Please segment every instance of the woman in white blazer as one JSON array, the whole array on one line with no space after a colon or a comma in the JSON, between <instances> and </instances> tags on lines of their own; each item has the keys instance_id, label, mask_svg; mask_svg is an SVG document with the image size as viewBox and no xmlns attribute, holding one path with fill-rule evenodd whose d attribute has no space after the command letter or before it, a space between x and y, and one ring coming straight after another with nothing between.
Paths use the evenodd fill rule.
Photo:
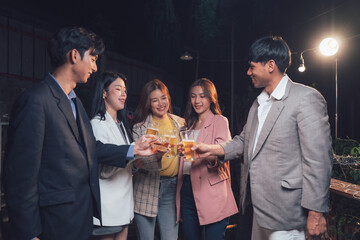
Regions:
<instances>
[{"instance_id":1,"label":"woman in white blazer","mask_svg":"<svg viewBox=\"0 0 360 240\"><path fill-rule=\"evenodd\" d=\"M133 189L131 167L129 164L126 168L120 168L103 165L99 165L99 178L101 202L101 214L102 226L100 220L94 217L94 225L93 235L95 239L109 239L120 240L127 238L128 226L131 222L134 216ZM129 133L127 121L123 110L127 96L125 83L126 78L123 74L105 72L100 75L96 81L96 87L91 112L91 124L96 139L104 143L109 143L119 145L126 144L130 144L134 141Z\"/></svg>"}]
</instances>

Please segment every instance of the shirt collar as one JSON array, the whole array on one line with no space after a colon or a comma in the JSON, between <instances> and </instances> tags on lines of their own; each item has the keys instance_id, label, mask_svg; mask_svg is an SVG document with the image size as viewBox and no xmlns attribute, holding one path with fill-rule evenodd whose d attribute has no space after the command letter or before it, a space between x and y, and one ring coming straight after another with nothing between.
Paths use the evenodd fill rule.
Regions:
<instances>
[{"instance_id":1,"label":"shirt collar","mask_svg":"<svg viewBox=\"0 0 360 240\"><path fill-rule=\"evenodd\" d=\"M285 94L286 86L289 78L288 77L286 73L279 83L272 93L271 96L278 100L281 100L282 98Z\"/></svg>"},{"instance_id":2,"label":"shirt collar","mask_svg":"<svg viewBox=\"0 0 360 240\"><path fill-rule=\"evenodd\" d=\"M77 96L74 91L73 89L72 89L67 96L68 99L70 100L77 97ZM66 95L65 91L63 89L59 83L54 76L50 73L48 73L51 78L58 84L65 94Z\"/></svg>"},{"instance_id":3,"label":"shirt collar","mask_svg":"<svg viewBox=\"0 0 360 240\"><path fill-rule=\"evenodd\" d=\"M258 95L257 100L260 105L266 101L270 101L272 99L281 100L282 98L285 94L286 86L289 78L288 77L286 73L269 97L268 93L263 90L259 96Z\"/></svg>"}]
</instances>

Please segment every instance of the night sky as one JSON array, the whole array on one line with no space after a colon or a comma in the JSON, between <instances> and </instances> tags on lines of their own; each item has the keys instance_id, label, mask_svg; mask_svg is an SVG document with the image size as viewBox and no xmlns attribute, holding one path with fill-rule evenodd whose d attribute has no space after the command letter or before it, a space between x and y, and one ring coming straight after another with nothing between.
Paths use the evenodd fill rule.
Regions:
<instances>
[{"instance_id":1,"label":"night sky","mask_svg":"<svg viewBox=\"0 0 360 240\"><path fill-rule=\"evenodd\" d=\"M54 31L64 26L74 25L87 27L103 37L108 49L119 53L129 58L135 59L161 68L176 79L190 85L195 77L195 61L180 61L179 56L187 49L193 49L199 52L199 77L206 77L212 80L217 87L222 108L226 116L230 116L231 70L231 54L234 54L234 71L236 118L240 125L244 120L250 104L259 92L252 87L250 78L245 75L248 65L246 58L249 45L258 38L269 34L280 35L287 41L292 51L292 65L288 70L288 74L293 81L312 86L319 90L327 100L332 134L334 130L335 98L335 58L338 57L339 119L338 136L344 138L348 137L360 140L360 4L360 0L306 0L302 1L278 0L192 0L150 0L96 1L90 0L38 1L2 0L0 4L14 10L18 15L25 14L40 24L46 21L45 27L50 28ZM304 54L306 70L303 74L298 72L300 52L306 49L317 47L322 39L329 36L335 36L340 42L340 50L335 57L323 57L316 51L309 51Z\"/></svg>"}]
</instances>

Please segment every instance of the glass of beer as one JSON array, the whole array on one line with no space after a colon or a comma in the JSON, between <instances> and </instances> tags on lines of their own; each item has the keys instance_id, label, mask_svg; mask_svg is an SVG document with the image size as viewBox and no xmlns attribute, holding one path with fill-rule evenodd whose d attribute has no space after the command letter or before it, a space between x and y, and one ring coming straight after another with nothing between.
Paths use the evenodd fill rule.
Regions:
<instances>
[{"instance_id":1,"label":"glass of beer","mask_svg":"<svg viewBox=\"0 0 360 240\"><path fill-rule=\"evenodd\" d=\"M195 153L196 152L190 149L195 145L194 135L194 131L192 130L183 130L185 131L180 131L180 136L184 147L185 157L185 161L193 162L196 158Z\"/></svg>"},{"instance_id":2,"label":"glass of beer","mask_svg":"<svg viewBox=\"0 0 360 240\"><path fill-rule=\"evenodd\" d=\"M171 129L173 130L166 130L164 136L163 135L163 140L168 143L168 147L170 148L167 154L168 157L171 157L176 156L176 152L177 138L177 130L175 129Z\"/></svg>"},{"instance_id":3,"label":"glass of beer","mask_svg":"<svg viewBox=\"0 0 360 240\"><path fill-rule=\"evenodd\" d=\"M168 152L168 148L169 144L164 137L159 137L157 142L152 143L152 148L160 152Z\"/></svg>"},{"instance_id":4,"label":"glass of beer","mask_svg":"<svg viewBox=\"0 0 360 240\"><path fill-rule=\"evenodd\" d=\"M146 134L149 134L157 136L158 134L158 128L157 124L153 122L154 123L152 123L148 125L146 130Z\"/></svg>"}]
</instances>

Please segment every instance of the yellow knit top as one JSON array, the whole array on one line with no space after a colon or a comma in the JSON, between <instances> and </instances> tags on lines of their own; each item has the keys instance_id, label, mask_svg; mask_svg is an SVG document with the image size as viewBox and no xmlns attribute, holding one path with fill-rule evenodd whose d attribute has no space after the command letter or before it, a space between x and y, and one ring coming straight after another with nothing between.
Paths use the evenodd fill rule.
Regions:
<instances>
[{"instance_id":1,"label":"yellow knit top","mask_svg":"<svg viewBox=\"0 0 360 240\"><path fill-rule=\"evenodd\" d=\"M160 176L164 176L173 177L177 175L178 174L178 170L179 162L178 156L170 156L169 157L167 153L165 153L162 158L161 161L161 165L162 167L160 171ZM152 118L153 122L158 123L158 128L159 132L158 133L160 137L164 135L166 131L166 130L170 129L174 130L176 129L172 120L170 117L168 117L164 119L158 119ZM178 134L176 136L176 144L181 141L180 140Z\"/></svg>"}]
</instances>

